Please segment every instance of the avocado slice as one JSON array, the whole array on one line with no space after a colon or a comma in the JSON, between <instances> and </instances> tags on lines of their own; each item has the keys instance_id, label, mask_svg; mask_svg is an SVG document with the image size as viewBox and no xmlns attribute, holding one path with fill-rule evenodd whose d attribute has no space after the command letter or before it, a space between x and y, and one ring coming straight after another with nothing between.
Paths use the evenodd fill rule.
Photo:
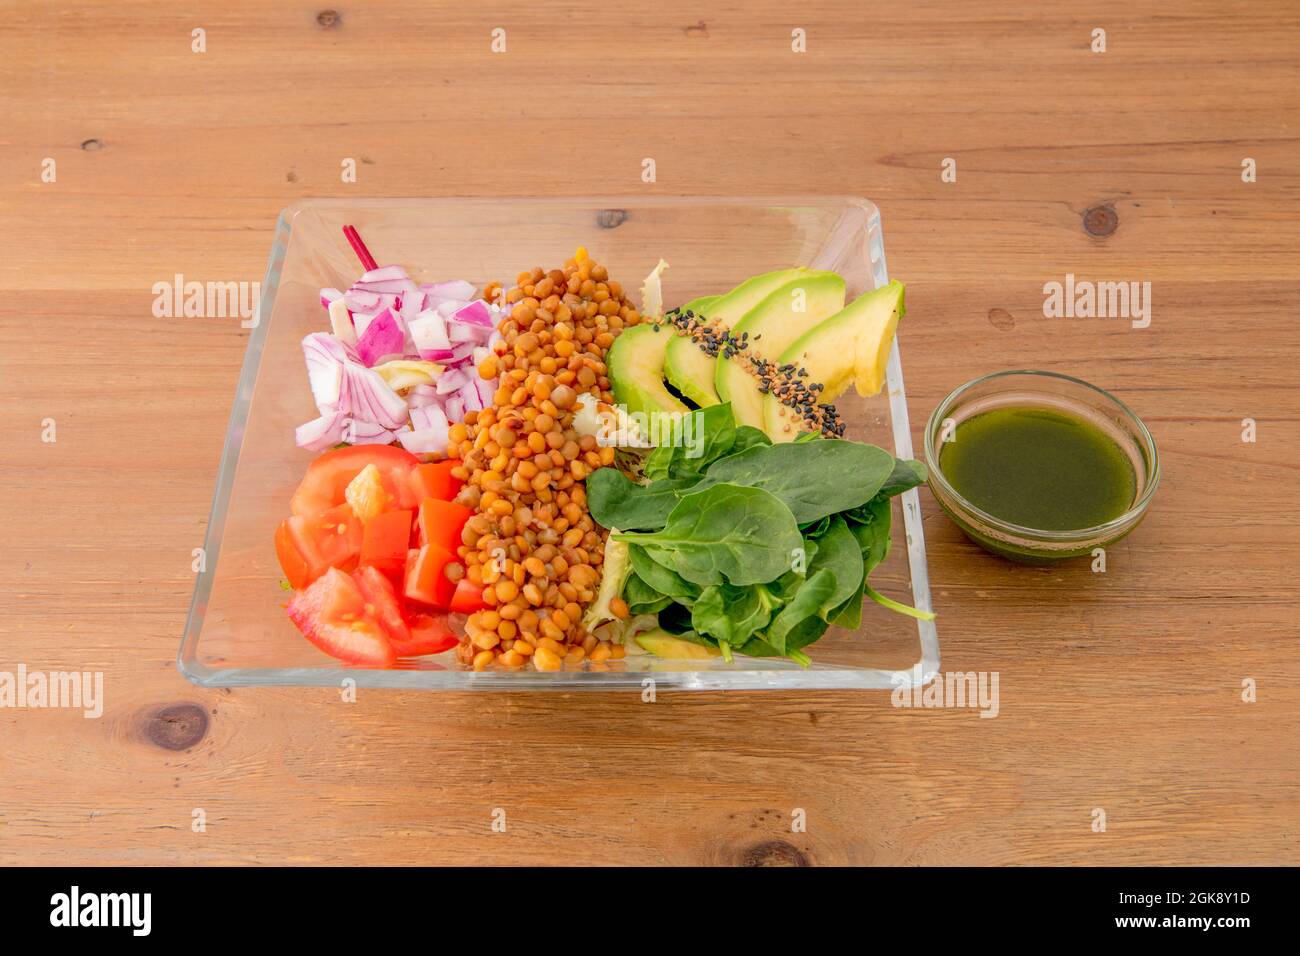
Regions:
<instances>
[{"instance_id":1,"label":"avocado slice","mask_svg":"<svg viewBox=\"0 0 1300 956\"><path fill-rule=\"evenodd\" d=\"M672 334L665 353L664 366L665 374L670 384L689 400L701 408L720 403L713 383L715 359L684 335ZM709 296L695 299L680 307L681 312L691 311L701 316L705 314L703 310L717 300L720 296Z\"/></svg>"},{"instance_id":2,"label":"avocado slice","mask_svg":"<svg viewBox=\"0 0 1300 956\"><path fill-rule=\"evenodd\" d=\"M773 291L787 282L812 273L806 267L773 271L751 277L724 295L693 300L682 308L691 308L702 318L716 320L723 328L730 329L749 311ZM716 360L682 337L674 334L665 354L665 369L674 388L701 408L720 402L715 387ZM683 344L674 344L681 339Z\"/></svg>"},{"instance_id":3,"label":"avocado slice","mask_svg":"<svg viewBox=\"0 0 1300 956\"><path fill-rule=\"evenodd\" d=\"M669 341L676 337L671 330L646 322L623 330L615 339L605 358L615 402L625 406L629 414L662 412L686 414L690 410L669 392L664 384L664 357Z\"/></svg>"},{"instance_id":4,"label":"avocado slice","mask_svg":"<svg viewBox=\"0 0 1300 956\"><path fill-rule=\"evenodd\" d=\"M859 297L841 311L804 333L781 354L779 361L807 369L809 382L822 382L821 403L833 402L853 382L858 393L864 397L878 393L884 384L887 364L899 319L905 314L904 285L895 280ZM791 441L800 429L790 417L792 413L769 394L764 400L764 428L774 441Z\"/></svg>"},{"instance_id":5,"label":"avocado slice","mask_svg":"<svg viewBox=\"0 0 1300 956\"><path fill-rule=\"evenodd\" d=\"M695 643L673 635L660 628L655 628L637 635L634 640L643 649L660 658L674 660L700 660L720 657L721 653L717 648Z\"/></svg>"},{"instance_id":6,"label":"avocado slice","mask_svg":"<svg viewBox=\"0 0 1300 956\"><path fill-rule=\"evenodd\" d=\"M832 272L805 270L803 274L780 285L742 317L732 328L732 337L739 337L748 332L748 354L775 360L798 338L844 308L845 283L842 277ZM765 425L764 398L758 379L734 359L729 360L720 356L716 361L715 384L720 400L731 402L737 423L761 428Z\"/></svg>"}]
</instances>

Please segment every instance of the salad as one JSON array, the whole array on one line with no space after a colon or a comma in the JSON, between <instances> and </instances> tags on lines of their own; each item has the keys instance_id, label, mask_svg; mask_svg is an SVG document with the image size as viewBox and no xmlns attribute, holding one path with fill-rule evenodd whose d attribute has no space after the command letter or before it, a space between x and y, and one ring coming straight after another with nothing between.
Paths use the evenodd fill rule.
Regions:
<instances>
[{"instance_id":1,"label":"salad","mask_svg":"<svg viewBox=\"0 0 1300 956\"><path fill-rule=\"evenodd\" d=\"M925 481L925 466L851 439L832 401L852 383L862 395L879 391L904 297L897 281L846 303L844 279L833 273L807 269L779 270L664 312L662 260L641 285L639 304L582 247L558 268L522 271L509 288L495 282L480 291L464 279L418 284L400 265L379 266L351 226L344 229L365 270L349 288L320 291L330 329L306 335L302 347L317 416L296 429L295 442L318 456L309 466L274 537L292 622L316 647L350 665L392 667L409 658L447 654L471 668L604 668L632 653L677 658L783 657L806 666L810 647L833 625L857 628L866 597L901 613L927 616L879 594L868 579L889 549L890 498Z\"/></svg>"}]
</instances>

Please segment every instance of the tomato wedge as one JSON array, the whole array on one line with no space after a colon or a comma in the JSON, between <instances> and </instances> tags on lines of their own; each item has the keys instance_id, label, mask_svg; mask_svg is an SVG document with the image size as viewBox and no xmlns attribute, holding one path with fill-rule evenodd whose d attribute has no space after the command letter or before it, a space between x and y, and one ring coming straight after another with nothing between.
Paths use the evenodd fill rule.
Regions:
<instances>
[{"instance_id":1,"label":"tomato wedge","mask_svg":"<svg viewBox=\"0 0 1300 956\"><path fill-rule=\"evenodd\" d=\"M395 665L397 656L383 629L370 609L359 587L350 575L331 567L314 583L305 590L296 593L287 606L289 617L308 640L325 653L347 663L387 667Z\"/></svg>"},{"instance_id":2,"label":"tomato wedge","mask_svg":"<svg viewBox=\"0 0 1300 956\"><path fill-rule=\"evenodd\" d=\"M389 575L400 575L405 567L412 529L413 512L409 510L397 510L379 514L364 523L359 562L362 567L374 567Z\"/></svg>"},{"instance_id":3,"label":"tomato wedge","mask_svg":"<svg viewBox=\"0 0 1300 956\"><path fill-rule=\"evenodd\" d=\"M344 504L313 517L295 515L281 523L275 535L275 546L280 565L292 587L301 589L317 579L331 566L347 570L355 567L362 544L362 527L349 506Z\"/></svg>"},{"instance_id":4,"label":"tomato wedge","mask_svg":"<svg viewBox=\"0 0 1300 956\"><path fill-rule=\"evenodd\" d=\"M409 551L406 569L404 593L408 599L435 607L446 609L451 605L457 586L446 577L445 570L448 564L456 560L456 556L439 545L430 544Z\"/></svg>"},{"instance_id":5,"label":"tomato wedge","mask_svg":"<svg viewBox=\"0 0 1300 956\"><path fill-rule=\"evenodd\" d=\"M312 462L291 501L291 512L295 515L316 515L345 502L344 493L351 480L369 464L374 464L380 472L397 508L415 508L417 499L409 477L420 462L415 456L396 445L356 445L324 452Z\"/></svg>"},{"instance_id":6,"label":"tomato wedge","mask_svg":"<svg viewBox=\"0 0 1300 956\"><path fill-rule=\"evenodd\" d=\"M451 502L433 498L426 498L420 503L418 521L421 543L425 545L438 545L454 555L462 543L461 536L465 523L475 514L472 510Z\"/></svg>"},{"instance_id":7,"label":"tomato wedge","mask_svg":"<svg viewBox=\"0 0 1300 956\"><path fill-rule=\"evenodd\" d=\"M483 586L474 584L466 578L462 578L456 584L455 591L450 603L449 609L454 612L469 614L488 606L483 599Z\"/></svg>"},{"instance_id":8,"label":"tomato wedge","mask_svg":"<svg viewBox=\"0 0 1300 956\"><path fill-rule=\"evenodd\" d=\"M410 641L391 640L393 648L398 657L415 657L440 653L456 647L460 639L451 629L444 614L415 614L409 620Z\"/></svg>"},{"instance_id":9,"label":"tomato wedge","mask_svg":"<svg viewBox=\"0 0 1300 956\"><path fill-rule=\"evenodd\" d=\"M308 524L315 547L326 566L349 570L356 565L363 541L363 529L361 523L356 517L350 505L346 503L330 509Z\"/></svg>"},{"instance_id":10,"label":"tomato wedge","mask_svg":"<svg viewBox=\"0 0 1300 956\"><path fill-rule=\"evenodd\" d=\"M275 534L275 547L280 566L292 588L299 590L309 585L320 573L301 552L296 543L289 519L287 519L279 525Z\"/></svg>"},{"instance_id":11,"label":"tomato wedge","mask_svg":"<svg viewBox=\"0 0 1300 956\"><path fill-rule=\"evenodd\" d=\"M392 582L375 567L364 567L355 572L352 576L365 601L366 612L377 620L391 642L409 642L412 636L403 615L401 604Z\"/></svg>"},{"instance_id":12,"label":"tomato wedge","mask_svg":"<svg viewBox=\"0 0 1300 956\"><path fill-rule=\"evenodd\" d=\"M451 474L452 469L461 465L460 460L453 459L445 461L418 465L412 473L412 483L417 499L432 498L447 501L453 501L464 483Z\"/></svg>"}]
</instances>

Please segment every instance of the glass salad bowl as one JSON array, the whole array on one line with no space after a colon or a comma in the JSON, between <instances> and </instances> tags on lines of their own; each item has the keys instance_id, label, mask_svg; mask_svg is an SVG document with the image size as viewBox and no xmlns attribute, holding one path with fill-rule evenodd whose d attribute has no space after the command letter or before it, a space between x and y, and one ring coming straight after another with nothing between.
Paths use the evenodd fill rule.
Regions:
<instances>
[{"instance_id":1,"label":"glass salad bowl","mask_svg":"<svg viewBox=\"0 0 1300 956\"><path fill-rule=\"evenodd\" d=\"M285 209L278 220L256 322L251 332L219 470L205 544L206 562L198 577L177 664L184 676L202 686L296 685L381 687L440 690L552 690L640 688L651 678L659 689L889 689L926 682L940 667L936 623L894 613L868 600L858 631L832 628L809 649L811 667L773 658L666 660L644 654L549 672L495 669L476 672L456 661L454 652L404 662L396 670L346 666L314 648L289 621L272 537L314 453L295 447L294 427L316 416L299 343L306 334L330 327L318 300L320 287L346 288L361 271L341 229L353 223L381 262L402 264L418 282L464 277L481 287L494 280L509 285L520 271L534 266L555 267L583 245L626 287L634 290L662 257L671 265L663 280L666 307L728 290L745 277L794 265L833 270L845 277L850 298L888 282L879 213L873 203L855 197L410 199L300 201ZM871 575L872 586L889 597L927 611L931 604L918 489L894 498L891 554ZM888 362L886 389L868 400L848 391L837 404L849 425L846 437L879 445L902 459L914 457L897 341Z\"/></svg>"}]
</instances>

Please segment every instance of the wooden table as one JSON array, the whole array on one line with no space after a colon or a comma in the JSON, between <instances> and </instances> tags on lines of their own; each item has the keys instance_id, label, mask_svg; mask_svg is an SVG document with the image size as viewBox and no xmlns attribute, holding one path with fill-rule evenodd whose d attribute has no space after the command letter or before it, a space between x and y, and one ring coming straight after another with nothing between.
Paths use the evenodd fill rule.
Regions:
<instances>
[{"instance_id":1,"label":"wooden table","mask_svg":"<svg viewBox=\"0 0 1300 956\"><path fill-rule=\"evenodd\" d=\"M68 710L0 710L0 862L149 863L1297 863L1300 832L1297 431L1300 19L1294 4L854 3L657 3L619 14L589 3L437 4L238 3L5 4L0 42L0 202L4 211L0 599L0 668L103 670L107 704L99 721ZM1107 571L1016 568L977 551L923 498L945 670L999 672L1001 711L893 709L887 693L715 694L512 696L364 692L353 707L324 689L202 690L183 681L174 664L247 331L229 319L154 319L153 282L261 279L277 210L306 196L800 193L865 194L882 207L891 272L908 283L909 313L902 335L914 424L960 381L1006 366L1066 370L1113 389L1146 418L1162 449L1164 482L1146 524L1110 554ZM1043 284L1066 277L1152 283L1152 323L1043 317ZM340 161L358 158L357 183L342 183ZM645 156L657 158L657 183L640 181ZM506 53L490 52L495 27L506 29ZM806 53L792 52L792 30L806 30Z\"/></svg>"}]
</instances>

